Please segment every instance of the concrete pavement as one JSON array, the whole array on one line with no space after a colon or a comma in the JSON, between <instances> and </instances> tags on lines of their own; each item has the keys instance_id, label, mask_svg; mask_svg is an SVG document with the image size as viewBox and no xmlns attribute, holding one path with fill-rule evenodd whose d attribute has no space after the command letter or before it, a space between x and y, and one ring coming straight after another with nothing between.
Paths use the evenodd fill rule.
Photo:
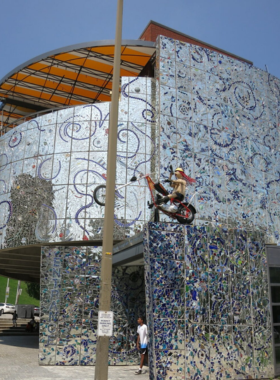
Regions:
<instances>
[{"instance_id":1,"label":"concrete pavement","mask_svg":"<svg viewBox=\"0 0 280 380\"><path fill-rule=\"evenodd\" d=\"M12 320L12 314L2 314L1 316L0 314L0 319L7 320Z\"/></svg>"},{"instance_id":2,"label":"concrete pavement","mask_svg":"<svg viewBox=\"0 0 280 380\"><path fill-rule=\"evenodd\" d=\"M38 336L4 336L0 338L0 380L52 380L61 379L94 380L94 367L70 366L72 367L48 366L38 366ZM108 380L119 380L126 379L135 380L140 378L142 380L148 380L149 378L148 372L138 376L133 373L140 367L136 366L116 366L114 367L109 367L109 373Z\"/></svg>"}]
</instances>

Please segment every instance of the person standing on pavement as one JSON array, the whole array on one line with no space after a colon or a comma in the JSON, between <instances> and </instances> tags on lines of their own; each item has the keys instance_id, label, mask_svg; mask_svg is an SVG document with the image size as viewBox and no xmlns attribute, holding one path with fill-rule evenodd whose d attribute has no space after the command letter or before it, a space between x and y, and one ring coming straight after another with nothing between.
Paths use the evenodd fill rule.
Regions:
<instances>
[{"instance_id":1,"label":"person standing on pavement","mask_svg":"<svg viewBox=\"0 0 280 380\"><path fill-rule=\"evenodd\" d=\"M144 319L143 317L139 317L137 321L139 325L137 331L137 348L140 352L141 356L140 366L138 370L134 373L138 375L145 373L147 371L143 371L142 369L145 359L146 357L147 359L148 349L147 345L148 341L147 332L147 327L145 323L144 325Z\"/></svg>"},{"instance_id":2,"label":"person standing on pavement","mask_svg":"<svg viewBox=\"0 0 280 380\"><path fill-rule=\"evenodd\" d=\"M17 320L18 316L16 312L16 310L15 310L12 317L13 325L13 327L17 327Z\"/></svg>"}]
</instances>

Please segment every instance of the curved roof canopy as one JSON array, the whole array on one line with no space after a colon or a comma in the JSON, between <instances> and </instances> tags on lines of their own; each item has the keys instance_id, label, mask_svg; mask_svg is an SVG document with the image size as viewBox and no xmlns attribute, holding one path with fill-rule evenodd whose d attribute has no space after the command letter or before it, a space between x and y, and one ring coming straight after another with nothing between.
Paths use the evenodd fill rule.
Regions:
<instances>
[{"instance_id":1,"label":"curved roof canopy","mask_svg":"<svg viewBox=\"0 0 280 380\"><path fill-rule=\"evenodd\" d=\"M36 112L54 108L99 102L111 100L111 96L114 54L114 41L99 41L69 46L43 54L17 67L0 81L0 110L2 100L5 104L3 110L3 126L13 123L18 119ZM140 40L123 40L121 52L121 76L135 77L139 75L148 62L155 51L154 43Z\"/></svg>"}]
</instances>

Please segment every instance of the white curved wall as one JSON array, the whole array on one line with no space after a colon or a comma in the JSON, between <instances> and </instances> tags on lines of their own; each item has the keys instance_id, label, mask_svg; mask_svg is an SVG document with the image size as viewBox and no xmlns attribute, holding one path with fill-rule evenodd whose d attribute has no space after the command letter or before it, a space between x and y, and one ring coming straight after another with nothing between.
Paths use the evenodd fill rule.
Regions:
<instances>
[{"instance_id":1,"label":"white curved wall","mask_svg":"<svg viewBox=\"0 0 280 380\"><path fill-rule=\"evenodd\" d=\"M0 234L1 248L43 242L69 241L97 239L101 238L104 213L104 208L95 203L92 192L98 184L106 184L108 131L109 125L109 102L96 105L89 105L66 109L48 114L23 123L0 138ZM135 174L150 172L155 149L155 111L152 98L152 80L144 78L123 78L122 96L119 107L119 112L116 185L125 184ZM147 192L146 185L143 181L120 191L121 198L116 201L115 216L115 238L122 239L140 229L143 223L148 220L150 213L146 209Z\"/></svg>"}]
</instances>

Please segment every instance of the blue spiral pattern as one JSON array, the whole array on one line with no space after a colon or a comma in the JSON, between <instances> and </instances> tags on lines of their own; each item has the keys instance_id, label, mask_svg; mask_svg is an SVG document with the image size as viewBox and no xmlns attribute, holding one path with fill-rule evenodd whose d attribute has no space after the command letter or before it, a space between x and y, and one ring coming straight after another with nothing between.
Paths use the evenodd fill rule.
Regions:
<instances>
[{"instance_id":1,"label":"blue spiral pattern","mask_svg":"<svg viewBox=\"0 0 280 380\"><path fill-rule=\"evenodd\" d=\"M45 129L41 129L39 126L39 122L38 124L37 120L31 120L30 122L29 120L27 127L31 124L35 124L35 125L40 132L43 132L47 130Z\"/></svg>"},{"instance_id":2,"label":"blue spiral pattern","mask_svg":"<svg viewBox=\"0 0 280 380\"><path fill-rule=\"evenodd\" d=\"M8 144L10 148L14 148L18 146L21 143L22 139L22 133L20 132L15 131L12 135L8 143ZM19 137L16 136L19 135Z\"/></svg>"},{"instance_id":3,"label":"blue spiral pattern","mask_svg":"<svg viewBox=\"0 0 280 380\"><path fill-rule=\"evenodd\" d=\"M136 82L140 78L136 78L126 84L122 86L122 95L127 98L134 99L143 102L148 106L150 107L150 109L146 108L142 111L142 117L147 121L151 123L155 123L156 122L155 118L156 110L150 103L143 99L142 98L133 96L128 94L127 91L127 87Z\"/></svg>"},{"instance_id":4,"label":"blue spiral pattern","mask_svg":"<svg viewBox=\"0 0 280 380\"><path fill-rule=\"evenodd\" d=\"M76 141L86 140L90 139L95 133L97 128L97 124L96 121L93 121L95 127L91 135L89 135L85 137L76 137L68 132L68 130L71 126L72 130L72 133L74 133L73 128L73 126L77 126L77 130L75 130L75 133L79 133L81 131L82 127L80 120L79 122L75 121L75 118L80 118L85 116L81 115L76 115L70 117L64 121L61 125L59 129L59 133L60 137L65 143L70 142L65 139L67 136L69 139L78 140Z\"/></svg>"},{"instance_id":5,"label":"blue spiral pattern","mask_svg":"<svg viewBox=\"0 0 280 380\"><path fill-rule=\"evenodd\" d=\"M40 179L44 179L45 180L50 181L56 178L57 178L60 173L61 169L61 163L59 160L59 168L57 174L53 177L48 177L50 178L44 177L41 173L42 168L44 164L44 163L52 159L50 158L48 158L41 162L38 168L38 176Z\"/></svg>"},{"instance_id":6,"label":"blue spiral pattern","mask_svg":"<svg viewBox=\"0 0 280 380\"><path fill-rule=\"evenodd\" d=\"M94 199L92 195L87 193L82 193L82 192L78 190L77 186L76 179L79 174L83 172L88 173L88 172L93 173L99 177L101 179L105 181L105 180L100 173L96 172L98 171L84 169L79 171L75 174L73 182L74 186L75 189L78 194L84 196L88 196L91 200L88 204L79 208L75 215L75 221L86 234L89 235L89 233L81 224L79 220L79 215L82 211L87 209L91 207L93 205Z\"/></svg>"},{"instance_id":7,"label":"blue spiral pattern","mask_svg":"<svg viewBox=\"0 0 280 380\"><path fill-rule=\"evenodd\" d=\"M7 204L9 208L9 211L7 219L4 224L0 226L0 230L5 228L7 225L12 215L12 203L9 201L1 201L0 203L0 207L3 204Z\"/></svg>"}]
</instances>

